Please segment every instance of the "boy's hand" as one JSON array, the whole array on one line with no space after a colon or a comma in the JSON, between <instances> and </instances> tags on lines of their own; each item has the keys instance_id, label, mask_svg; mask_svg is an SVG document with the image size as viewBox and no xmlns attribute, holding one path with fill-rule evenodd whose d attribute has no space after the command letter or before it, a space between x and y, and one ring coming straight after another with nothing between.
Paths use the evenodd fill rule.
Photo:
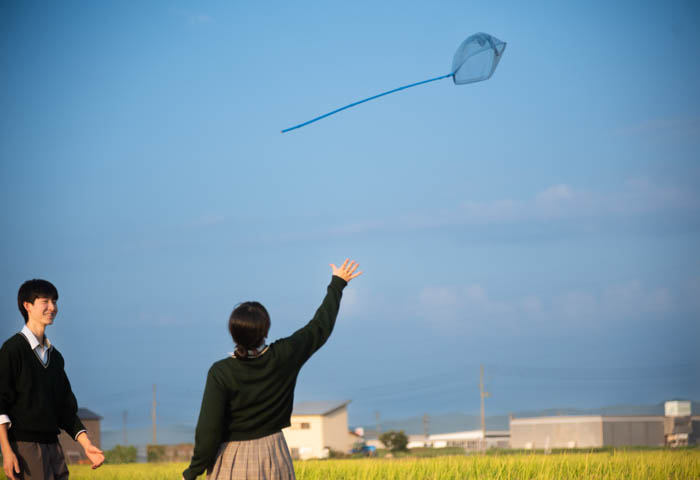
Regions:
<instances>
[{"instance_id":1,"label":"boy's hand","mask_svg":"<svg viewBox=\"0 0 700 480\"><path fill-rule=\"evenodd\" d=\"M93 445L85 449L86 455L91 462L93 470L97 468L103 464L105 459L103 452L99 449Z\"/></svg>"},{"instance_id":2,"label":"boy's hand","mask_svg":"<svg viewBox=\"0 0 700 480\"><path fill-rule=\"evenodd\" d=\"M350 261L347 257L344 262L340 267L336 267L334 264L330 264L333 271L333 275L341 278L347 282L357 277L363 273L362 271L354 273L359 265L356 261Z\"/></svg>"},{"instance_id":3,"label":"boy's hand","mask_svg":"<svg viewBox=\"0 0 700 480\"><path fill-rule=\"evenodd\" d=\"M9 423L2 423L0 426L0 452L2 453L3 461L3 469L5 474L9 480L15 480L19 478L20 470L18 459L9 442L8 433Z\"/></svg>"},{"instance_id":4,"label":"boy's hand","mask_svg":"<svg viewBox=\"0 0 700 480\"><path fill-rule=\"evenodd\" d=\"M3 451L3 469L8 480L15 480L18 478L15 476L15 472L18 476L20 472L19 464L18 460L14 452L10 448L10 451L8 452Z\"/></svg>"},{"instance_id":5,"label":"boy's hand","mask_svg":"<svg viewBox=\"0 0 700 480\"><path fill-rule=\"evenodd\" d=\"M103 452L92 444L86 432L82 432L78 435L77 440L83 448L87 457L91 461L92 465L92 469L96 469L104 463L105 458Z\"/></svg>"}]
</instances>

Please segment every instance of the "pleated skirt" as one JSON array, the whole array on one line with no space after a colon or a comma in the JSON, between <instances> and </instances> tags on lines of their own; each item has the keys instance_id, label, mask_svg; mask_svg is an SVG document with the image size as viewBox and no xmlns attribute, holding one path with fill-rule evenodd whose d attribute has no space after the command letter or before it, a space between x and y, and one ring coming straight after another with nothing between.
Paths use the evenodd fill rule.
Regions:
<instances>
[{"instance_id":1,"label":"pleated skirt","mask_svg":"<svg viewBox=\"0 0 700 480\"><path fill-rule=\"evenodd\" d=\"M295 480L293 465L289 450L281 431L268 436L253 440L225 442L221 444L215 463L207 475L207 480Z\"/></svg>"}]
</instances>

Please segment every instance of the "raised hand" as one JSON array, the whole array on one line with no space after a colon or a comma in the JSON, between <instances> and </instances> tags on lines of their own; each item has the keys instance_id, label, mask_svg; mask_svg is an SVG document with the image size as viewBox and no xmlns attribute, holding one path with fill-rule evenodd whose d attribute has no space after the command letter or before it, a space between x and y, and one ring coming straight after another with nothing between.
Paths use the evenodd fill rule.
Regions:
<instances>
[{"instance_id":1,"label":"raised hand","mask_svg":"<svg viewBox=\"0 0 700 480\"><path fill-rule=\"evenodd\" d=\"M363 273L362 271L355 273L356 270L359 265L356 261L350 261L349 258L346 258L343 264L339 268L334 264L329 264L333 271L333 275L341 278L347 282L357 277Z\"/></svg>"}]
</instances>

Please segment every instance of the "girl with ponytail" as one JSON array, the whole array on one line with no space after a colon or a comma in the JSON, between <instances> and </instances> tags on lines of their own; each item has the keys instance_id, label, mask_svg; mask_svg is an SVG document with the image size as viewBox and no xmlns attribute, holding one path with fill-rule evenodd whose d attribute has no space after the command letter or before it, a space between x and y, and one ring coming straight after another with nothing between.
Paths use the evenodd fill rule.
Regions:
<instances>
[{"instance_id":1,"label":"girl with ponytail","mask_svg":"<svg viewBox=\"0 0 700 480\"><path fill-rule=\"evenodd\" d=\"M291 457L281 429L290 426L295 384L301 367L326 341L332 332L339 308L343 290L349 281L360 275L357 262L347 259L340 267L330 264L333 274L324 299L311 321L290 336L276 341L269 345L265 343L270 326L270 316L262 304L252 301L238 304L229 317L228 328L235 345L235 352L229 357L214 363L209 370L195 435L195 446L190 465L183 473L183 480L194 480L206 470L208 480L226 480L254 478L264 480L291 480L295 478Z\"/></svg>"}]
</instances>

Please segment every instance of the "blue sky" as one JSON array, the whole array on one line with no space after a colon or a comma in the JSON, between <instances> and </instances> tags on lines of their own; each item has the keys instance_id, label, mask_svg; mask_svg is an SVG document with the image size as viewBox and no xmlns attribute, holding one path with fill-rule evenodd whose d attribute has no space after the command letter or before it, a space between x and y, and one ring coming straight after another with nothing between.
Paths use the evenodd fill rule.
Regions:
<instances>
[{"instance_id":1,"label":"blue sky","mask_svg":"<svg viewBox=\"0 0 700 480\"><path fill-rule=\"evenodd\" d=\"M23 326L15 301L18 286L27 278L46 278L58 285L61 312L48 334L67 359L67 369L80 403L104 416L104 428L119 428L124 409L135 427L150 424L151 384L158 384L160 420L167 424L195 424L207 367L233 349L225 325L233 304L254 299L266 304L272 316L271 340L288 334L311 318L329 279L328 263L355 257L366 272L347 289L336 329L328 344L304 367L297 388L297 400L351 399L350 423L373 423L375 410L386 418L457 411L477 414L479 363L485 364L491 414L535 408L592 407L622 403L656 403L671 398L700 398L699 328L700 300L700 63L691 46L700 44L700 10L695 2L363 2L9 2L0 4L0 221L2 338ZM449 72L454 51L465 37L482 30L509 43L495 76L486 82L459 87L445 80L381 98L281 136L280 130L364 97Z\"/></svg>"}]
</instances>

